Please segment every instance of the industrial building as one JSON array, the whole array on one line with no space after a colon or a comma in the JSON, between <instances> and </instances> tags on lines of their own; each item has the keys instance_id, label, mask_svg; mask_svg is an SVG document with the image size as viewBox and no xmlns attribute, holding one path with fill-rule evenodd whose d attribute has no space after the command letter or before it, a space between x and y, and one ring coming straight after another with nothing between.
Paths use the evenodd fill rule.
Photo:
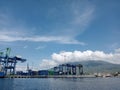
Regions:
<instances>
[{"instance_id":1,"label":"industrial building","mask_svg":"<svg viewBox=\"0 0 120 90\"><path fill-rule=\"evenodd\" d=\"M27 69L27 72L18 71L16 74L19 75L25 75L28 76L26 75L33 76L37 75L40 76L45 76L54 75L52 76L57 75L82 75L83 73L83 65L79 64L74 65L72 64L63 64L58 66L57 66L47 70L43 70L33 71L31 69Z\"/></svg>"},{"instance_id":2,"label":"industrial building","mask_svg":"<svg viewBox=\"0 0 120 90\"><path fill-rule=\"evenodd\" d=\"M60 65L56 67L53 68L54 73L57 75L82 75L83 73L83 65L79 64L75 65L69 64L64 64Z\"/></svg>"},{"instance_id":3,"label":"industrial building","mask_svg":"<svg viewBox=\"0 0 120 90\"><path fill-rule=\"evenodd\" d=\"M82 75L83 73L83 65L79 64L74 65L72 64L63 64L52 68L48 70L40 70L38 71L38 75Z\"/></svg>"}]
</instances>

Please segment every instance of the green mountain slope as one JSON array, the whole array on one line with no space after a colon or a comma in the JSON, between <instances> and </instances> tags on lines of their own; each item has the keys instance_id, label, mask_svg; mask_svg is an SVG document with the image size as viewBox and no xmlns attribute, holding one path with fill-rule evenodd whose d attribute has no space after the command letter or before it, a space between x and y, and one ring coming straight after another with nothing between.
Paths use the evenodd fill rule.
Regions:
<instances>
[{"instance_id":1,"label":"green mountain slope","mask_svg":"<svg viewBox=\"0 0 120 90\"><path fill-rule=\"evenodd\" d=\"M84 61L80 62L76 62L72 64L76 64L77 63L78 64L79 63L83 65L84 69L84 73L97 73L101 72L104 73L102 72L111 73L120 72L120 64L114 64L102 61Z\"/></svg>"}]
</instances>

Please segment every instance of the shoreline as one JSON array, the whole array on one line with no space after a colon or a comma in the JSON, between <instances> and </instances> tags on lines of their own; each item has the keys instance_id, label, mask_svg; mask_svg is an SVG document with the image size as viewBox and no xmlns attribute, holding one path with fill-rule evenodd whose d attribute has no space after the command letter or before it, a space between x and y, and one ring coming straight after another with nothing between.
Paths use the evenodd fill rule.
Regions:
<instances>
[{"instance_id":1,"label":"shoreline","mask_svg":"<svg viewBox=\"0 0 120 90\"><path fill-rule=\"evenodd\" d=\"M102 76L88 75L40 75L42 76L38 75L32 76L27 75L29 76L19 75L8 75L3 78L97 78L98 77L107 78L107 75L106 77ZM111 77L120 77L118 76L108 76Z\"/></svg>"},{"instance_id":2,"label":"shoreline","mask_svg":"<svg viewBox=\"0 0 120 90\"><path fill-rule=\"evenodd\" d=\"M29 76L19 75L8 75L3 78L93 78L97 76L91 75L37 75L31 76L27 75Z\"/></svg>"}]
</instances>

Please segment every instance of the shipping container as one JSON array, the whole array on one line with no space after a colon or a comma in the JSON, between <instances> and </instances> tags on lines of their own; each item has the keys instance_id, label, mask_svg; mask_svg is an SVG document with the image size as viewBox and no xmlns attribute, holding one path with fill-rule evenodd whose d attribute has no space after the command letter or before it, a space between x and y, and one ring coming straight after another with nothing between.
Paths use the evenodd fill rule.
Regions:
<instances>
[{"instance_id":1,"label":"shipping container","mask_svg":"<svg viewBox=\"0 0 120 90\"><path fill-rule=\"evenodd\" d=\"M50 71L49 69L49 75L54 75L54 71Z\"/></svg>"},{"instance_id":2,"label":"shipping container","mask_svg":"<svg viewBox=\"0 0 120 90\"><path fill-rule=\"evenodd\" d=\"M4 72L0 72L0 78L3 78L5 76Z\"/></svg>"},{"instance_id":3,"label":"shipping container","mask_svg":"<svg viewBox=\"0 0 120 90\"><path fill-rule=\"evenodd\" d=\"M38 75L48 75L49 74L48 70L40 70L39 72L38 70Z\"/></svg>"}]
</instances>

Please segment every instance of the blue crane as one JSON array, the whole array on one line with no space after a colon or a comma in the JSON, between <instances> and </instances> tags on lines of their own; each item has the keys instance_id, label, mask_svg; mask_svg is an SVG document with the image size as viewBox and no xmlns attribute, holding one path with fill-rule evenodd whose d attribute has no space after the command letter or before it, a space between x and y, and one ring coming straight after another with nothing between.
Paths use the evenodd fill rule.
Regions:
<instances>
[{"instance_id":1,"label":"blue crane","mask_svg":"<svg viewBox=\"0 0 120 90\"><path fill-rule=\"evenodd\" d=\"M0 50L0 64L2 67L5 74L6 75L7 75L9 71L9 75L10 74L14 75L15 73L16 65L18 61L24 62L27 60L17 56L10 57L11 48L8 48ZM4 51L6 52L3 52Z\"/></svg>"}]
</instances>

